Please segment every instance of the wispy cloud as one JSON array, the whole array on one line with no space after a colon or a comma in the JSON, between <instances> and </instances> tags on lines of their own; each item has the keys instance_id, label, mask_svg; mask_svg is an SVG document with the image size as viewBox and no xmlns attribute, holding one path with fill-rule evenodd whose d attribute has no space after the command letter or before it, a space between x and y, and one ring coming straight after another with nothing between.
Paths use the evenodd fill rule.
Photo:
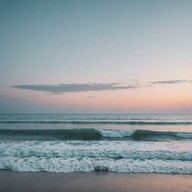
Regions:
<instances>
[{"instance_id":1,"label":"wispy cloud","mask_svg":"<svg viewBox=\"0 0 192 192\"><path fill-rule=\"evenodd\" d=\"M191 83L191 80L169 80L165 81L159 81L151 82L151 84L174 84L187 83Z\"/></svg>"},{"instance_id":2,"label":"wispy cloud","mask_svg":"<svg viewBox=\"0 0 192 192\"><path fill-rule=\"evenodd\" d=\"M71 92L80 92L99 91L110 91L119 90L134 89L139 88L139 86L131 85L126 85L119 83L88 83L86 84L65 84L47 85L18 85L10 86L16 88L29 90L38 91L42 91L55 94Z\"/></svg>"},{"instance_id":3,"label":"wispy cloud","mask_svg":"<svg viewBox=\"0 0 192 192\"><path fill-rule=\"evenodd\" d=\"M89 96L86 98L91 99L95 99L97 97L93 96Z\"/></svg>"},{"instance_id":4,"label":"wispy cloud","mask_svg":"<svg viewBox=\"0 0 192 192\"><path fill-rule=\"evenodd\" d=\"M155 85L159 85L164 84L171 85L185 83L192 83L192 80L188 80L184 79L182 80L168 80L154 81L147 85L141 85L138 80L135 80L135 82L131 84L123 83L95 83L75 84L77 83L71 84L63 84L43 85L14 85L9 87L12 87L22 89L30 90L35 91L40 91L45 92L49 95L56 95L64 93L77 92L88 92L92 91L96 92L101 91L106 91L125 90L131 90L145 87L149 87ZM95 97L87 97L90 98L90 99ZM1 94L0 96L1 98Z\"/></svg>"},{"instance_id":5,"label":"wispy cloud","mask_svg":"<svg viewBox=\"0 0 192 192\"><path fill-rule=\"evenodd\" d=\"M50 98L50 100L55 101L60 100L55 98Z\"/></svg>"},{"instance_id":6,"label":"wispy cloud","mask_svg":"<svg viewBox=\"0 0 192 192\"><path fill-rule=\"evenodd\" d=\"M23 97L27 98L34 98L36 96L29 95L27 95Z\"/></svg>"}]
</instances>

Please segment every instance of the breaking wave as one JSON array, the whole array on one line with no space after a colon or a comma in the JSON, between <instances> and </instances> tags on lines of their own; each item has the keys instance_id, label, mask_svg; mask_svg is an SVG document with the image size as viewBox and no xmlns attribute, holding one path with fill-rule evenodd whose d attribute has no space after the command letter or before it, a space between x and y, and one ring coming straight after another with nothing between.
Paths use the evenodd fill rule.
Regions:
<instances>
[{"instance_id":1,"label":"breaking wave","mask_svg":"<svg viewBox=\"0 0 192 192\"><path fill-rule=\"evenodd\" d=\"M149 142L117 141L0 141L0 169L6 169L21 172L37 172L41 171L52 172L61 172L65 173L70 172L84 172L99 171L120 172L133 173L137 172L142 173L151 173L184 174L192 174L192 150L191 152L192 144L190 143L186 144L186 142L172 141L175 143L167 142L153 143L153 145ZM177 149L178 144L180 146L184 146L186 147Z\"/></svg>"},{"instance_id":2,"label":"breaking wave","mask_svg":"<svg viewBox=\"0 0 192 192\"><path fill-rule=\"evenodd\" d=\"M34 129L28 130L10 130L4 129L0 130L0 138L2 139L11 138L15 139L44 140L135 140L139 141L140 140L148 141L173 140L187 140L185 139L191 140L192 138L192 132L166 132L162 131L142 130L114 130L102 129L95 128L91 129L59 129L33 130Z\"/></svg>"}]
</instances>

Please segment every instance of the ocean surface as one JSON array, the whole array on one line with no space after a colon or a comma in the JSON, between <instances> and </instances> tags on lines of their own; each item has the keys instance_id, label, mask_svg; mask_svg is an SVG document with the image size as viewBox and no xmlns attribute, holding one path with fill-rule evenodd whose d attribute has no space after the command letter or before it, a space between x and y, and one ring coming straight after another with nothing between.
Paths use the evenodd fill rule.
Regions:
<instances>
[{"instance_id":1,"label":"ocean surface","mask_svg":"<svg viewBox=\"0 0 192 192\"><path fill-rule=\"evenodd\" d=\"M192 114L180 114L0 114L0 170L10 170L20 172L52 172L57 173L102 171L134 173L155 173L192 175Z\"/></svg>"}]
</instances>

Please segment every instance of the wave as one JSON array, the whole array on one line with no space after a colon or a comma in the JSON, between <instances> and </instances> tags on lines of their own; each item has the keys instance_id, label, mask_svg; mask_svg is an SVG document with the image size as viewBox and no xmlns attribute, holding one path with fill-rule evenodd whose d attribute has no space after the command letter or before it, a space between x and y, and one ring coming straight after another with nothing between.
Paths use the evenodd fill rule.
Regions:
<instances>
[{"instance_id":1,"label":"wave","mask_svg":"<svg viewBox=\"0 0 192 192\"><path fill-rule=\"evenodd\" d=\"M21 172L37 172L41 171L52 172L85 172L98 171L121 172L133 173L136 172L147 173L154 172L152 173L185 174L192 174L192 163L191 165L192 157L192 142L179 141L169 142L152 142L114 141L0 141L0 169L6 169ZM176 147L180 145L180 148Z\"/></svg>"},{"instance_id":2,"label":"wave","mask_svg":"<svg viewBox=\"0 0 192 192\"><path fill-rule=\"evenodd\" d=\"M142 130L112 130L93 128L95 129L58 129L52 130L54 129L36 130L15 130L1 129L0 132L0 138L2 139L11 138L15 139L44 140L133 140L140 141L141 140L148 141L173 140L186 140L192 139L192 132L166 132L162 131Z\"/></svg>"},{"instance_id":3,"label":"wave","mask_svg":"<svg viewBox=\"0 0 192 192\"><path fill-rule=\"evenodd\" d=\"M192 125L192 122L190 121L150 121L132 120L125 120L127 121L122 120L118 121L109 120L97 121L64 121L58 120L60 121L39 120L30 121L26 120L27 121L23 120L4 120L2 121L1 119L0 123L9 124L104 124L104 125L108 124L112 124L129 125L165 125Z\"/></svg>"},{"instance_id":4,"label":"wave","mask_svg":"<svg viewBox=\"0 0 192 192\"><path fill-rule=\"evenodd\" d=\"M142 130L112 130L94 129L98 132L105 138L130 138L134 140L149 140L153 141L158 140L164 140L171 139L169 140L187 139L192 139L192 133L190 132L166 132L160 131Z\"/></svg>"},{"instance_id":5,"label":"wave","mask_svg":"<svg viewBox=\"0 0 192 192\"><path fill-rule=\"evenodd\" d=\"M130 142L126 143L117 141L109 142L103 141L99 143L89 142L87 143L83 141L77 143L74 141L70 143L64 142L56 142L52 141L46 142L38 141L40 142L32 141L27 141L21 142L0 142L0 157L12 157L25 158L29 157L48 158L73 158L80 159L84 158L101 159L99 158L106 159L118 160L122 159L143 160L173 160L188 161L192 161L192 151L189 150L179 151L174 150L172 146L168 149L166 149L167 145L165 144L160 147L156 143L156 146L149 146L147 143L143 144L143 147L145 147L145 150L141 150L140 148L133 150L129 148ZM131 143L131 145L136 147L136 144ZM188 148L192 147L192 144L189 144Z\"/></svg>"},{"instance_id":6,"label":"wave","mask_svg":"<svg viewBox=\"0 0 192 192\"><path fill-rule=\"evenodd\" d=\"M11 158L3 158L0 162L0 169L11 170L19 172L47 172L60 173L83 172L106 171L110 172L129 173L154 173L175 174L179 174L192 175L192 166L191 162L170 161L165 161L159 160L155 161L149 160L144 161L138 160L135 161L123 159L121 160L115 160L117 161L106 159L94 160L91 158L84 158L80 159L70 158L64 159L66 158L40 158L35 157L25 158Z\"/></svg>"}]
</instances>

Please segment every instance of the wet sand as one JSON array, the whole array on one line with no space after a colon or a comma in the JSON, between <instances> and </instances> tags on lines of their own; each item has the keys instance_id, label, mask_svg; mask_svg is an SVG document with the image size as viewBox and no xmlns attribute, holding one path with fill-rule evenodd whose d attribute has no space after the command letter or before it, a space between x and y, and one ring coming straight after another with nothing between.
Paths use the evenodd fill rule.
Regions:
<instances>
[{"instance_id":1,"label":"wet sand","mask_svg":"<svg viewBox=\"0 0 192 192\"><path fill-rule=\"evenodd\" d=\"M3 192L66 192L129 192L192 192L192 175L175 175L153 174L129 174L101 172L85 173L67 173L69 174L60 173L54 174L56 173L20 173L8 171L0 171L0 191Z\"/></svg>"}]
</instances>

